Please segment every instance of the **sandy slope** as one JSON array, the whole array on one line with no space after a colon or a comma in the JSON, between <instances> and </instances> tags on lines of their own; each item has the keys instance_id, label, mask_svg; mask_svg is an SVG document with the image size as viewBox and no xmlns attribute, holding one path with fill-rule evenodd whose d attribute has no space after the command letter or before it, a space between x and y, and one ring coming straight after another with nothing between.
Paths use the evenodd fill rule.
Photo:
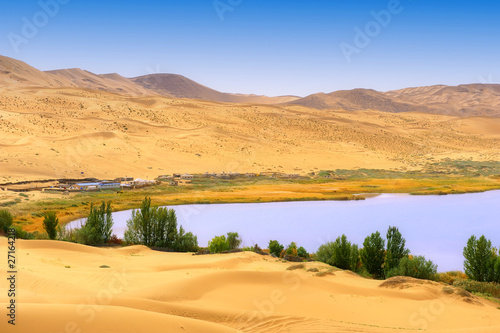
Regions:
<instances>
[{"instance_id":1,"label":"sandy slope","mask_svg":"<svg viewBox=\"0 0 500 333\"><path fill-rule=\"evenodd\" d=\"M500 160L500 118L463 118L413 113L396 114L372 111L330 111L310 109L300 106L278 106L216 103L207 101L175 99L158 96L150 97L129 97L117 94L72 88L44 89L25 89L0 93L0 182L73 177L81 177L81 172L90 177L114 178L128 176L153 179L159 175L180 172L202 173L207 172L252 172L273 171L305 174L311 171L360 168L402 168L417 169L434 158L449 157L455 159Z\"/></svg>"},{"instance_id":2,"label":"sandy slope","mask_svg":"<svg viewBox=\"0 0 500 333\"><path fill-rule=\"evenodd\" d=\"M9 327L4 319L0 322L1 332L62 332L80 329L84 332L346 332L375 332L416 331L424 328L429 332L498 332L500 328L500 312L495 305L479 298L444 294L441 284L411 280L400 283L393 281L384 287L380 281L367 280L348 272L338 271L331 275L319 277L303 269L290 271L286 269L292 264L250 253L204 256L154 252L144 247L132 247L116 249L97 249L74 244L50 241L22 241L18 240L18 315L16 329ZM6 280L1 279L0 293L6 296ZM323 271L324 264L308 263L306 268L317 267ZM0 248L6 248L6 238L0 238ZM1 296L1 307L5 310L5 297ZM99 268L104 264L111 268Z\"/></svg>"}]
</instances>

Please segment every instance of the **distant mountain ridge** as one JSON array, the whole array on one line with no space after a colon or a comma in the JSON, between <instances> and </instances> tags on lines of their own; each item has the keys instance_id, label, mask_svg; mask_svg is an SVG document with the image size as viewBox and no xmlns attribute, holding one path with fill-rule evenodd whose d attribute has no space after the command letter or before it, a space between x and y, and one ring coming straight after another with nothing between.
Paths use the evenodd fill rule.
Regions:
<instances>
[{"instance_id":1,"label":"distant mountain ridge","mask_svg":"<svg viewBox=\"0 0 500 333\"><path fill-rule=\"evenodd\" d=\"M181 75L173 74L154 74L131 78L126 78L116 73L99 75L78 68L54 70L43 72L21 61L6 57L0 56L0 89L15 89L36 87L51 88L70 87L102 91L133 96L163 95L167 97L205 100L226 103L261 104L280 104L295 105L324 110L342 110L346 111L373 110L395 113L406 112L418 112L459 116L500 116L500 84L471 84L455 86L440 85L409 88L385 92L381 92L370 89L356 89L314 94L302 98L295 96L283 96L273 97L241 94L223 93L200 84Z\"/></svg>"}]
</instances>

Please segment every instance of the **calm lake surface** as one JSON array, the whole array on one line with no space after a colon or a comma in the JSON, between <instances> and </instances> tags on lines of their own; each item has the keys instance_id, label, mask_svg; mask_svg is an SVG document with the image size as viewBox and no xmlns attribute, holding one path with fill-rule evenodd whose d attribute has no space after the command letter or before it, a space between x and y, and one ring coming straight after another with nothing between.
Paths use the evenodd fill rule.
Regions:
<instances>
[{"instance_id":1,"label":"calm lake surface","mask_svg":"<svg viewBox=\"0 0 500 333\"><path fill-rule=\"evenodd\" d=\"M384 239L388 226L397 226L406 239L406 245L414 255L423 255L438 265L438 271L463 270L463 249L469 237L474 234L478 236L483 234L490 239L495 247L500 247L500 191L491 191L485 193L439 196L417 196L393 194L385 194L363 201L337 201L229 204L173 206L178 216L178 223L198 236L199 246L206 246L211 238L231 231L238 232L242 238L244 246L258 245L266 248L270 239L275 239L285 245L295 241L310 252L315 252L321 244L333 240L345 233L349 240L361 246L364 238L373 232L380 231ZM113 232L121 238L126 228L126 220L131 217L131 211L113 212L114 222ZM66 225L70 228L78 227L83 220L79 220Z\"/></svg>"}]
</instances>

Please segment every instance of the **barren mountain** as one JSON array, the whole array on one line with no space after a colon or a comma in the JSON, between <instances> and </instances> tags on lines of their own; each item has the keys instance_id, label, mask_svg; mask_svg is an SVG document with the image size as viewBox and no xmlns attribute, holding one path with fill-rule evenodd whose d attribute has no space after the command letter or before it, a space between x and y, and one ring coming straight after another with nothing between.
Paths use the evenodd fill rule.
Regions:
<instances>
[{"instance_id":1,"label":"barren mountain","mask_svg":"<svg viewBox=\"0 0 500 333\"><path fill-rule=\"evenodd\" d=\"M420 105L426 105L432 112L436 113L451 114L461 116L500 116L500 84L468 84L470 85L448 86L441 85L425 87L409 88L388 92L384 94L391 98L396 98L403 101Z\"/></svg>"},{"instance_id":2,"label":"barren mountain","mask_svg":"<svg viewBox=\"0 0 500 333\"><path fill-rule=\"evenodd\" d=\"M29 87L33 86L44 87L73 87L72 83L63 78L59 78L48 73L43 72L21 61L6 57L0 56L0 88L7 89L15 89L21 87Z\"/></svg>"},{"instance_id":3,"label":"barren mountain","mask_svg":"<svg viewBox=\"0 0 500 333\"><path fill-rule=\"evenodd\" d=\"M350 90L337 91L329 94L323 94L323 93L311 95L301 99L294 101L288 104L301 105L318 109L330 109L351 111L362 110L376 110L395 113L412 111L425 112L429 110L424 106L411 103L398 101L397 99L389 97L383 93L368 89L356 89Z\"/></svg>"},{"instance_id":4,"label":"barren mountain","mask_svg":"<svg viewBox=\"0 0 500 333\"><path fill-rule=\"evenodd\" d=\"M153 74L130 79L148 89L167 96L171 95L178 98L184 98L208 100L221 102L236 103L271 104L286 103L297 99L300 97L292 96L286 96L272 97L253 95L223 93L207 87L180 75L170 74Z\"/></svg>"},{"instance_id":5,"label":"barren mountain","mask_svg":"<svg viewBox=\"0 0 500 333\"><path fill-rule=\"evenodd\" d=\"M464 117L471 116L500 116L500 85L490 84L475 84L455 86L447 86L441 85L425 87L409 88L386 92L380 92L369 89L359 89L338 91L327 94L321 93L301 98L294 96L269 97L265 96L223 93L200 84L183 76L174 74L154 74L129 79L116 74L99 75L80 69L66 69L42 72L20 61L0 56L0 89L12 89L32 87L55 88L79 88L110 92L135 97L161 95L165 97L191 99L228 103L251 104L279 104L298 105L321 110L333 110L354 111L373 110L393 113L416 112L451 115Z\"/></svg>"},{"instance_id":6,"label":"barren mountain","mask_svg":"<svg viewBox=\"0 0 500 333\"><path fill-rule=\"evenodd\" d=\"M314 94L292 102L288 104L300 105L318 109L327 109L352 111L361 110L374 110L397 113L404 112L418 112L464 116L500 116L500 85L488 84L469 84L471 85L449 86L438 85L426 87L410 88L386 92L364 89L357 89L346 91L339 91L328 94Z\"/></svg>"},{"instance_id":7,"label":"barren mountain","mask_svg":"<svg viewBox=\"0 0 500 333\"><path fill-rule=\"evenodd\" d=\"M97 75L88 71L82 70L78 68L66 69L49 71L45 72L57 77L63 78L71 82L73 86L88 89L105 91L134 96L142 96L155 94L153 92L148 90L128 79L116 73L112 74Z\"/></svg>"}]
</instances>

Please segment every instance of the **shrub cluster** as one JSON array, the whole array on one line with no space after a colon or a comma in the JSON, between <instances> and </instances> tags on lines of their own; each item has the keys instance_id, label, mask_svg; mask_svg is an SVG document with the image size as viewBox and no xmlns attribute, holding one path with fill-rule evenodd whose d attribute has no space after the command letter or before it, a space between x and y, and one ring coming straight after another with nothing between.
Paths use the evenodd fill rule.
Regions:
<instances>
[{"instance_id":1,"label":"shrub cluster","mask_svg":"<svg viewBox=\"0 0 500 333\"><path fill-rule=\"evenodd\" d=\"M198 249L197 237L190 232L186 233L182 225L177 230L177 219L174 209L162 208L156 206L152 207L150 198L144 198L140 210L133 210L132 214L132 218L127 221L127 229L124 234L125 242L129 244L140 244L151 247L163 248L181 252L196 252Z\"/></svg>"}]
</instances>

